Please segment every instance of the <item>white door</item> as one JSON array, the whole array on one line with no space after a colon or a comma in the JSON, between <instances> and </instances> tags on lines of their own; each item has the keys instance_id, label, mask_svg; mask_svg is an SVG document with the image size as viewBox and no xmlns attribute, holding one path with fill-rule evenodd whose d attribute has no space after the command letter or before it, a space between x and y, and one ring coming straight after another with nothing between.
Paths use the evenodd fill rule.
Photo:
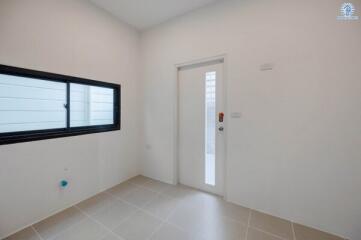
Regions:
<instances>
[{"instance_id":1,"label":"white door","mask_svg":"<svg viewBox=\"0 0 361 240\"><path fill-rule=\"evenodd\" d=\"M224 152L224 123L220 117L224 110L223 93L223 63L212 63L214 64L193 66L180 68L178 74L179 100L179 157L179 183L220 195L223 195Z\"/></svg>"}]
</instances>

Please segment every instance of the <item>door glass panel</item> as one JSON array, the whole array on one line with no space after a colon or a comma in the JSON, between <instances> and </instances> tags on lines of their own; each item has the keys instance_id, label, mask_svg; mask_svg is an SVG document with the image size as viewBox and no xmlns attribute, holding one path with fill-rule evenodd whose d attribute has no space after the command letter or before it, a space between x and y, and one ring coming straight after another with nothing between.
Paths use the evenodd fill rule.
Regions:
<instances>
[{"instance_id":1,"label":"door glass panel","mask_svg":"<svg viewBox=\"0 0 361 240\"><path fill-rule=\"evenodd\" d=\"M205 78L205 183L209 185L215 186L215 159L216 137L216 78L216 72L207 72Z\"/></svg>"}]
</instances>

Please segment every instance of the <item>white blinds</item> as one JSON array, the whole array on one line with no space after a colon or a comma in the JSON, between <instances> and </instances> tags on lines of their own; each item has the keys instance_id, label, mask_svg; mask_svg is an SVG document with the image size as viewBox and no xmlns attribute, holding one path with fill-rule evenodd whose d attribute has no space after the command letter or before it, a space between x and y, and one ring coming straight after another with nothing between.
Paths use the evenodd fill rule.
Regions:
<instances>
[{"instance_id":1,"label":"white blinds","mask_svg":"<svg viewBox=\"0 0 361 240\"><path fill-rule=\"evenodd\" d=\"M13 76L4 74L0 74L0 133L47 129L66 128L66 109L64 106L66 102L66 84L64 83Z\"/></svg>"},{"instance_id":2,"label":"white blinds","mask_svg":"<svg viewBox=\"0 0 361 240\"><path fill-rule=\"evenodd\" d=\"M88 126L101 125L114 124L114 90L110 88L98 87L91 86L79 84L70 84L70 106L71 112L70 127Z\"/></svg>"}]
</instances>

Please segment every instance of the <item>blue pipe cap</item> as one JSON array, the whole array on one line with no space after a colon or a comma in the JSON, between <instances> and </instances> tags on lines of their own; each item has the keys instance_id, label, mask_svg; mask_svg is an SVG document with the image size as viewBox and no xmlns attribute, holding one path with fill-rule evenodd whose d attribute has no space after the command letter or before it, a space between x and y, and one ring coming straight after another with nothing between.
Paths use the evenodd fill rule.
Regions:
<instances>
[{"instance_id":1,"label":"blue pipe cap","mask_svg":"<svg viewBox=\"0 0 361 240\"><path fill-rule=\"evenodd\" d=\"M66 188L68 185L68 181L64 180L61 180L60 185L61 188Z\"/></svg>"}]
</instances>

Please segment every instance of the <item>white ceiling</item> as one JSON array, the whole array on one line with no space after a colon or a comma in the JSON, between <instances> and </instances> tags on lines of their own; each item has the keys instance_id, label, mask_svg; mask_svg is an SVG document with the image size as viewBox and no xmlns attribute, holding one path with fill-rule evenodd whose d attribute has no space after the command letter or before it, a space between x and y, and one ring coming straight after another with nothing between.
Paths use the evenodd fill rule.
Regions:
<instances>
[{"instance_id":1,"label":"white ceiling","mask_svg":"<svg viewBox=\"0 0 361 240\"><path fill-rule=\"evenodd\" d=\"M168 20L177 16L179 16L198 8L202 7L213 2L220 1L222 0L90 0L94 3L100 7L105 9L122 20L126 22L140 30L143 30Z\"/></svg>"}]
</instances>

